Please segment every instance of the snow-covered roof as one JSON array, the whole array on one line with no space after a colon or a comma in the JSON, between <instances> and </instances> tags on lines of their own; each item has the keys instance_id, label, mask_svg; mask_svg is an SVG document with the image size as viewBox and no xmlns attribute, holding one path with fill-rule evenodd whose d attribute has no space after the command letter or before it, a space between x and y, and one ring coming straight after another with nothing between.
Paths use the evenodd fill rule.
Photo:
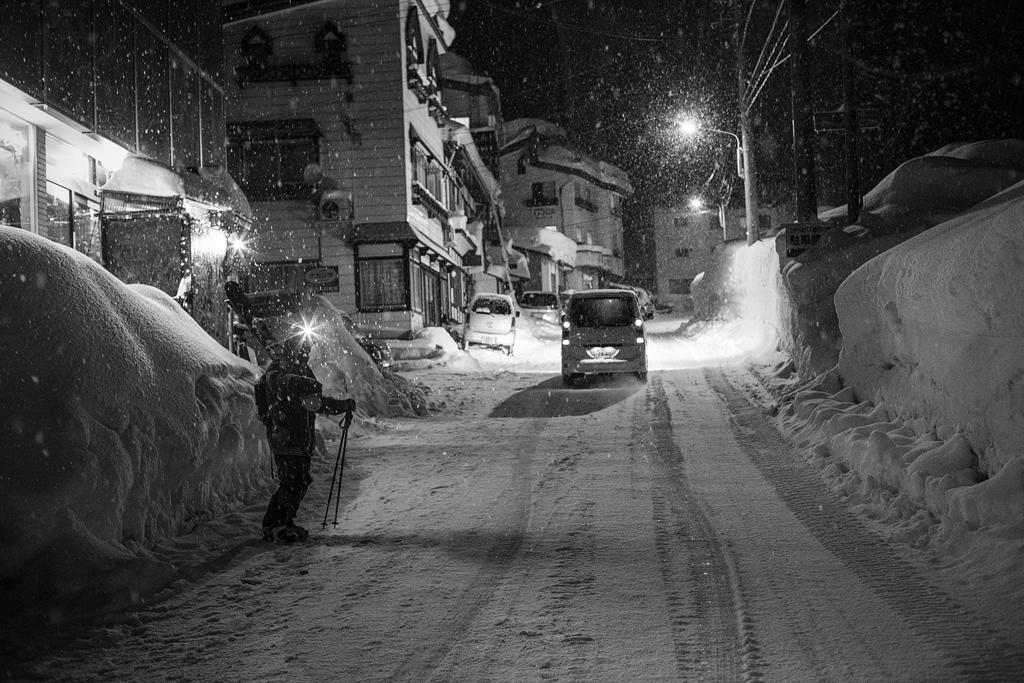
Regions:
<instances>
[{"instance_id":1,"label":"snow-covered roof","mask_svg":"<svg viewBox=\"0 0 1024 683\"><path fill-rule=\"evenodd\" d=\"M520 149L536 144L536 158L531 163L537 166L579 175L598 185L625 195L632 194L633 188L626 173L612 164L593 158L570 143L565 129L542 119L524 118L505 122L503 128L505 144L502 148L502 154L518 153Z\"/></svg>"},{"instance_id":2,"label":"snow-covered roof","mask_svg":"<svg viewBox=\"0 0 1024 683\"><path fill-rule=\"evenodd\" d=\"M448 130L452 140L458 143L469 157L476 172L484 186L498 204L501 204L501 186L483 160L476 145L469 128L451 121L448 125Z\"/></svg>"}]
</instances>

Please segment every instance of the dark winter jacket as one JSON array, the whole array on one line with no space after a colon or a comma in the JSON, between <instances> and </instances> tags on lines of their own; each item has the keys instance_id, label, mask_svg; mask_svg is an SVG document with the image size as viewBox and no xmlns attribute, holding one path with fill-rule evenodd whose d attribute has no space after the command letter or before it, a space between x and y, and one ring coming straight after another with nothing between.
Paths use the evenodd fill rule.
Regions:
<instances>
[{"instance_id":1,"label":"dark winter jacket","mask_svg":"<svg viewBox=\"0 0 1024 683\"><path fill-rule=\"evenodd\" d=\"M308 365L288 364L275 361L266 370L268 413L267 433L272 452L284 455L310 455L315 444L315 413L337 415L354 409L354 402L350 399L341 400L322 396L322 385L317 381ZM302 398L311 396L319 398L319 406L310 409L303 405Z\"/></svg>"}]
</instances>

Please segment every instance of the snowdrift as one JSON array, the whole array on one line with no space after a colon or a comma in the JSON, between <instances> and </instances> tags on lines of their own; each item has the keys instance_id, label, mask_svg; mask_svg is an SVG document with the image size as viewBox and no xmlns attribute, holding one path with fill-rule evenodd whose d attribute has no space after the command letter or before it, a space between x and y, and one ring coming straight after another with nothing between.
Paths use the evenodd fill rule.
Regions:
<instances>
[{"instance_id":1,"label":"snowdrift","mask_svg":"<svg viewBox=\"0 0 1024 683\"><path fill-rule=\"evenodd\" d=\"M775 243L771 241L761 241L749 246L742 242L731 242L718 247L714 266L695 278L691 286L694 303L694 320L704 322L712 321L738 324L730 328L740 354L760 355L774 351L779 347L791 349L792 341L789 336L789 323L791 307L781 280ZM706 332L706 326L700 325L701 332Z\"/></svg>"},{"instance_id":2,"label":"snowdrift","mask_svg":"<svg viewBox=\"0 0 1024 683\"><path fill-rule=\"evenodd\" d=\"M835 489L856 503L871 508L873 515L894 523L905 541L915 545L929 542L935 532L932 520L938 520L946 532L946 542L961 544L956 529L981 532L1004 543L1024 533L1024 461L1017 453L989 477L979 470L977 455L963 429L951 424L934 424L925 418L909 418L883 401L859 400L853 387L842 388L837 371L821 375L786 397L783 424L809 451L809 457L818 464Z\"/></svg>"},{"instance_id":3,"label":"snowdrift","mask_svg":"<svg viewBox=\"0 0 1024 683\"><path fill-rule=\"evenodd\" d=\"M980 455L979 468L992 477L1020 453L1024 438L1024 346L1021 342L1024 315L1024 181L986 201L964 214L922 233L861 266L838 289L835 300L844 343L838 364L844 380L861 397L886 404L900 414L923 418L933 423L948 422L961 427L970 446Z\"/></svg>"},{"instance_id":4,"label":"snowdrift","mask_svg":"<svg viewBox=\"0 0 1024 683\"><path fill-rule=\"evenodd\" d=\"M221 510L252 493L269 479L263 429L255 417L252 388L259 369L230 353L207 335L167 294L146 285L126 285L80 253L22 230L0 225L0 451L0 585L7 605L46 594L52 598L109 593L101 599L128 600L167 579L173 568L150 559L144 547L155 539L176 533L197 516Z\"/></svg>"},{"instance_id":5,"label":"snowdrift","mask_svg":"<svg viewBox=\"0 0 1024 683\"><path fill-rule=\"evenodd\" d=\"M923 231L959 215L981 202L1024 179L1024 140L993 140L974 143L949 145L930 154L905 162L865 195L863 208L858 224L833 229L824 235L819 243L785 266L784 279L795 310L794 337L803 351L799 356L801 371L808 375L826 371L837 363L842 340L832 297L840 284L860 265ZM846 206L821 214L824 221L843 221L846 213ZM784 244L784 234L777 241Z\"/></svg>"},{"instance_id":6,"label":"snowdrift","mask_svg":"<svg viewBox=\"0 0 1024 683\"><path fill-rule=\"evenodd\" d=\"M380 372L370 357L355 340L344 323L345 313L335 307L323 296L316 298L316 305L312 318L317 334L311 353L309 363L319 381L323 384L326 395L342 398L351 397L357 401L357 411L362 415L394 417L427 415L430 407L425 388L414 384L392 372ZM329 420L320 418L321 427Z\"/></svg>"}]
</instances>

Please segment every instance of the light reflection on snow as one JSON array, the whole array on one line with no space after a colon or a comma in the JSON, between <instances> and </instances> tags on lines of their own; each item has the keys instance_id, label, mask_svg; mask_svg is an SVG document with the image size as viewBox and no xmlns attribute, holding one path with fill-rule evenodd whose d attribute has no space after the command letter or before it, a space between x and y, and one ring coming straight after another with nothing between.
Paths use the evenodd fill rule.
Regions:
<instances>
[{"instance_id":1,"label":"light reflection on snow","mask_svg":"<svg viewBox=\"0 0 1024 683\"><path fill-rule=\"evenodd\" d=\"M646 323L649 371L695 368L726 363L737 363L745 360L764 357L774 351L777 343L776 334L762 323L739 320L697 323L687 327L688 319L682 316L661 314ZM483 367L512 369L523 372L560 373L560 334L556 327L551 332L526 320L520 327L512 357L502 352L474 346L468 354Z\"/></svg>"}]
</instances>

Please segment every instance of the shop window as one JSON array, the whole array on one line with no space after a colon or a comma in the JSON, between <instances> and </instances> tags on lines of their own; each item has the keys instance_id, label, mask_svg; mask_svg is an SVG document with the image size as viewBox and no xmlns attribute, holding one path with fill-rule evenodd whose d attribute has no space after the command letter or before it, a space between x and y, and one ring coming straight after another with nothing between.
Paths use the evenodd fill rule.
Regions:
<instances>
[{"instance_id":1,"label":"shop window","mask_svg":"<svg viewBox=\"0 0 1024 683\"><path fill-rule=\"evenodd\" d=\"M32 130L28 124L0 110L0 223L32 230L32 191L35 166L31 143Z\"/></svg>"},{"instance_id":2,"label":"shop window","mask_svg":"<svg viewBox=\"0 0 1024 683\"><path fill-rule=\"evenodd\" d=\"M45 236L51 240L74 248L99 263L103 263L101 248L99 213L99 203L53 182L47 182Z\"/></svg>"},{"instance_id":3,"label":"shop window","mask_svg":"<svg viewBox=\"0 0 1024 683\"><path fill-rule=\"evenodd\" d=\"M308 198L312 186L304 179L304 171L309 164L319 163L319 133L311 120L276 122L261 122L253 124L229 124L228 166L229 171L251 200Z\"/></svg>"},{"instance_id":4,"label":"shop window","mask_svg":"<svg viewBox=\"0 0 1024 683\"><path fill-rule=\"evenodd\" d=\"M397 257L395 258L362 258L358 260L358 309L363 311L409 310L406 279L408 264L405 258Z\"/></svg>"}]
</instances>

